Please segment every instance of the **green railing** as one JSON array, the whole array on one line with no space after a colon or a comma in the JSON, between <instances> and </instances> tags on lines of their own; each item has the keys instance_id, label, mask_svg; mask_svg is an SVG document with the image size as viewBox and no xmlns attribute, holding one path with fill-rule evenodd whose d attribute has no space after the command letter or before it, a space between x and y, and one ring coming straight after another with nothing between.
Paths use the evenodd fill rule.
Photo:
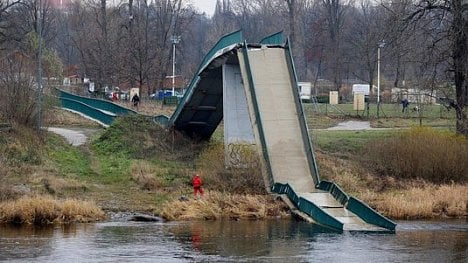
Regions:
<instances>
[{"instance_id":1,"label":"green railing","mask_svg":"<svg viewBox=\"0 0 468 263\"><path fill-rule=\"evenodd\" d=\"M158 116L153 116L152 118L154 122L160 124L165 127L167 127L169 121L169 117L168 117L165 115L156 115Z\"/></svg>"},{"instance_id":2,"label":"green railing","mask_svg":"<svg viewBox=\"0 0 468 263\"><path fill-rule=\"evenodd\" d=\"M76 112L85 115L94 120L100 123L105 126L109 126L115 118L115 117L120 116L132 114L138 114L137 112L113 103L104 100L98 99L88 98L76 95L70 93L62 90L56 89L57 95L59 96L59 100L62 107ZM153 116L143 115L140 114L140 116L144 116L151 119L154 122L166 127L169 121L169 117L162 115Z\"/></svg>"},{"instance_id":3,"label":"green railing","mask_svg":"<svg viewBox=\"0 0 468 263\"><path fill-rule=\"evenodd\" d=\"M283 45L284 43L283 31L281 31L265 37L260 41L261 44L272 45Z\"/></svg>"},{"instance_id":4,"label":"green railing","mask_svg":"<svg viewBox=\"0 0 468 263\"><path fill-rule=\"evenodd\" d=\"M58 93L58 97L70 99L81 102L88 105L88 106L108 112L117 115L119 115L136 114L137 112L133 110L126 108L106 100L90 98L80 96L72 94L68 92L58 89L56 89Z\"/></svg>"},{"instance_id":5,"label":"green railing","mask_svg":"<svg viewBox=\"0 0 468 263\"><path fill-rule=\"evenodd\" d=\"M332 194L332 195L338 202L344 206L345 206L349 199L349 196L335 183L330 182L326 181L321 181L318 186L317 188L328 192Z\"/></svg>"},{"instance_id":6,"label":"green railing","mask_svg":"<svg viewBox=\"0 0 468 263\"><path fill-rule=\"evenodd\" d=\"M394 232L397 224L388 219L377 212L361 201L351 196L348 201L347 208L349 210L364 220L365 222L385 228Z\"/></svg>"},{"instance_id":7,"label":"green railing","mask_svg":"<svg viewBox=\"0 0 468 263\"><path fill-rule=\"evenodd\" d=\"M67 98L60 98L60 101L61 107L80 113L89 117L98 122L102 125L104 126L108 126L113 122L116 117L115 115L106 113L100 110L90 106L82 102Z\"/></svg>"},{"instance_id":8,"label":"green railing","mask_svg":"<svg viewBox=\"0 0 468 263\"><path fill-rule=\"evenodd\" d=\"M395 232L396 224L365 204L361 201L353 197L349 196L335 183L330 182L326 181L321 181L317 188L328 192L339 202L350 211L357 215L367 223L382 227Z\"/></svg>"},{"instance_id":9,"label":"green railing","mask_svg":"<svg viewBox=\"0 0 468 263\"><path fill-rule=\"evenodd\" d=\"M189 85L182 99L180 100L179 105L176 109L174 113L169 120L169 125L173 125L177 119L187 101L191 96L194 91L200 80L200 75L204 68L214 59L217 52L223 49L232 45L242 43L243 39L242 35L242 31L239 30L224 36L218 41L210 51L206 54Z\"/></svg>"},{"instance_id":10,"label":"green railing","mask_svg":"<svg viewBox=\"0 0 468 263\"><path fill-rule=\"evenodd\" d=\"M315 185L318 185L320 182L319 169L316 160L311 140L304 110L300 99L297 76L291 49L290 50L289 43L289 38L288 38L285 45L286 49L286 55L288 66L290 70L291 83L296 107L296 110L298 114L298 119L300 126L302 137L309 166L309 170L313 179Z\"/></svg>"},{"instance_id":11,"label":"green railing","mask_svg":"<svg viewBox=\"0 0 468 263\"><path fill-rule=\"evenodd\" d=\"M303 198L298 196L290 185L288 184L275 183L272 188L272 192L280 194L286 194L290 200L300 211L306 214L312 218L316 222L321 225L334 229L334 230L343 231L343 224L332 216L327 213L322 209L318 206L311 202Z\"/></svg>"}]
</instances>

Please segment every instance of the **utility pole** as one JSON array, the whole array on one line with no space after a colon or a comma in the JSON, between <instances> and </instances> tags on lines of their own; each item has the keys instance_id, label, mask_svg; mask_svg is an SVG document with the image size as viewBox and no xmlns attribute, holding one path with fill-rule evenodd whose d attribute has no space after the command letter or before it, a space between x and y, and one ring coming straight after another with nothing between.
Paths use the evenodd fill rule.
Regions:
<instances>
[{"instance_id":1,"label":"utility pole","mask_svg":"<svg viewBox=\"0 0 468 263\"><path fill-rule=\"evenodd\" d=\"M181 38L182 37L178 36L173 35L171 38L171 39L173 46L173 51L172 76L172 96L175 96L175 79L176 75L175 74L175 70L176 48L176 44L178 44L180 42Z\"/></svg>"},{"instance_id":2,"label":"utility pole","mask_svg":"<svg viewBox=\"0 0 468 263\"><path fill-rule=\"evenodd\" d=\"M38 1L39 6L37 9L37 17L36 21L37 25L38 43L37 60L37 87L36 94L37 92L36 105L36 132L40 133L42 125L42 97L43 93L42 78L42 19L43 15L42 0Z\"/></svg>"}]
</instances>

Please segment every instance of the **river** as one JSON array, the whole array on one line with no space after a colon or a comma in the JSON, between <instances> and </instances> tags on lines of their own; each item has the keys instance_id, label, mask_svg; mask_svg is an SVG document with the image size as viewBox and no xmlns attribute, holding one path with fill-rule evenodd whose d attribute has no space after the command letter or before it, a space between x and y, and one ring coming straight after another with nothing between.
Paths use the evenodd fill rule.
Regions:
<instances>
[{"instance_id":1,"label":"river","mask_svg":"<svg viewBox=\"0 0 468 263\"><path fill-rule=\"evenodd\" d=\"M399 221L396 233L392 234L356 233L332 233L318 226L292 220L236 221L172 222L166 223L120 222L109 222L46 227L28 227L0 226L0 261L17 262L199 262L468 262L468 222L464 220L432 221Z\"/></svg>"}]
</instances>

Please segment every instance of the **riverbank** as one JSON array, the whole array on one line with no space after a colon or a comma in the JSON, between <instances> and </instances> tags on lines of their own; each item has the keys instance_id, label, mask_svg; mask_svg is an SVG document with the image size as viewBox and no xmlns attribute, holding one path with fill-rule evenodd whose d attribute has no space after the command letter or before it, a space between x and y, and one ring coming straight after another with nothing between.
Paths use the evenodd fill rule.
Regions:
<instances>
[{"instance_id":1,"label":"riverbank","mask_svg":"<svg viewBox=\"0 0 468 263\"><path fill-rule=\"evenodd\" d=\"M20 127L13 127L12 131L0 133L0 157L1 166L0 207L11 201L30 196L47 195L60 203L68 199L94 203L107 213L123 211L135 211L162 216L171 220L197 220L227 218L236 219L258 219L290 216L285 206L266 192L258 169L226 170L224 166L223 143L217 139L221 130L217 131L213 140L207 143L195 143L180 136L169 136L158 126L137 118L126 118L105 130L100 130L94 138L79 146L72 146L60 136L48 132L38 138L33 131ZM376 143L397 136L390 131L322 131L312 132L322 179L335 181L348 193L363 200L383 214L393 219L419 219L457 217L466 217L468 208L468 187L466 183L432 183L427 180L408 178L398 178L381 174L374 167L367 165L367 156L374 156L363 151L365 145ZM207 194L203 200L192 199L191 178L195 172L201 172Z\"/></svg>"}]
</instances>

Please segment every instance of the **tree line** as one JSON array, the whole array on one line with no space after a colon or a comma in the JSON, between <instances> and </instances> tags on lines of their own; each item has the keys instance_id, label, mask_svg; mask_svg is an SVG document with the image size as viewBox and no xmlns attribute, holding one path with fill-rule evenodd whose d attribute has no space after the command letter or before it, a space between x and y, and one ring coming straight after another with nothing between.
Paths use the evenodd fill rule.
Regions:
<instances>
[{"instance_id":1,"label":"tree line","mask_svg":"<svg viewBox=\"0 0 468 263\"><path fill-rule=\"evenodd\" d=\"M218 0L214 15L209 17L197 10L189 0L1 0L0 5L0 87L11 90L13 85L4 84L15 79L4 77L19 71L33 72L38 52L38 38L43 42L44 51L41 56L44 64L44 76L50 78L76 73L93 80L98 90L108 87L139 87L145 96L163 88L166 76L172 75L172 36L180 36L181 40L177 45L176 72L188 82L210 47L223 35L241 29L248 42L257 42L265 36L282 30L290 39L299 80L312 82L316 86L321 80L327 80L334 90L341 90L356 82L375 84L377 76L377 48L381 48L381 62L380 77L385 80L382 89L399 88L411 88L428 91L435 91L457 112L457 131L466 136L468 132L466 106L468 102L467 76L468 72L468 0L383 0L379 1L361 0ZM23 61L19 63L9 63L17 60Z\"/></svg>"}]
</instances>

